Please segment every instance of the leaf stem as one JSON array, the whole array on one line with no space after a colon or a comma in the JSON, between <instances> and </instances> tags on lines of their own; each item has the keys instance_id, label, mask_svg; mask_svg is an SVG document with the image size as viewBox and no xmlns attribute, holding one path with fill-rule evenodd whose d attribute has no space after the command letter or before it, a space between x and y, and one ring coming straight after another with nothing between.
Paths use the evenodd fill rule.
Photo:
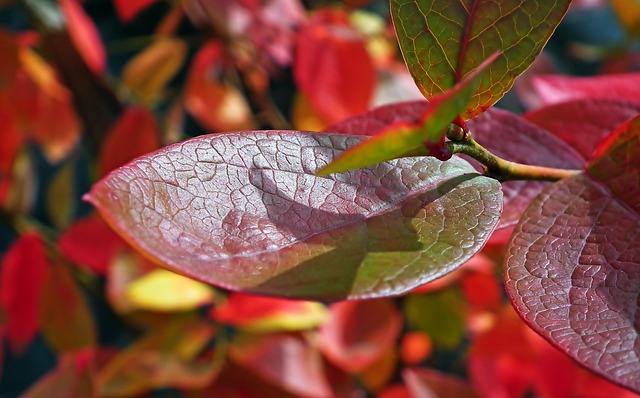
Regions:
<instances>
[{"instance_id":1,"label":"leaf stem","mask_svg":"<svg viewBox=\"0 0 640 398\"><path fill-rule=\"evenodd\" d=\"M474 140L471 133L467 133L462 137L448 135L451 141L445 142L445 147L453 154L458 153L468 155L484 165L486 169L483 175L494 178L501 182L517 180L556 181L582 173L582 170L571 170L529 165L512 162L501 158L493 154Z\"/></svg>"}]
</instances>

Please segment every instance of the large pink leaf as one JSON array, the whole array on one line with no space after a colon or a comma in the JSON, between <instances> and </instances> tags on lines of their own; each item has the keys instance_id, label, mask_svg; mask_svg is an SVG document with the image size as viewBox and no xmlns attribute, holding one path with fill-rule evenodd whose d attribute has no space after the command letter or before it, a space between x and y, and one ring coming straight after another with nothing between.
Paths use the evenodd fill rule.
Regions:
<instances>
[{"instance_id":1,"label":"large pink leaf","mask_svg":"<svg viewBox=\"0 0 640 398\"><path fill-rule=\"evenodd\" d=\"M489 73L484 76L481 83L463 116L466 120L472 118L490 107L510 89L516 77L526 70L540 52L569 7L571 0L522 0L518 1L508 0L391 0L391 12L399 43L406 63L419 88L428 99L448 90L473 70L492 53L501 52L500 59L492 64Z\"/></svg>"},{"instance_id":2,"label":"large pink leaf","mask_svg":"<svg viewBox=\"0 0 640 398\"><path fill-rule=\"evenodd\" d=\"M639 100L638 94L640 91L640 73L632 73L628 74L618 74L589 77L588 78L557 75L538 76L533 79L533 87L544 104L549 105L571 100L588 98L595 99L613 99L626 100L638 102Z\"/></svg>"},{"instance_id":3,"label":"large pink leaf","mask_svg":"<svg viewBox=\"0 0 640 398\"><path fill-rule=\"evenodd\" d=\"M580 168L584 163L584 159L571 148L552 135L516 115L496 109L491 109L467 123L476 140L493 153L512 161L549 167L568 168ZM416 123L429 106L427 101L414 101L380 107L356 117L348 119L327 129L327 131L348 134L370 136L384 130L390 125L404 123ZM531 181L511 181L502 184L504 199L504 209L499 229L515 224L526 207L548 183Z\"/></svg>"},{"instance_id":4,"label":"large pink leaf","mask_svg":"<svg viewBox=\"0 0 640 398\"><path fill-rule=\"evenodd\" d=\"M588 164L587 173L563 180L546 189L526 211L514 232L506 261L505 276L508 293L516 309L529 325L562 350L590 369L619 384L640 392L640 346L638 300L640 289L640 158L640 116L623 124L598 150L595 159Z\"/></svg>"},{"instance_id":5,"label":"large pink leaf","mask_svg":"<svg viewBox=\"0 0 640 398\"><path fill-rule=\"evenodd\" d=\"M640 114L640 102L612 99L595 99L585 98L551 105L525 114L524 118L552 132L575 149L586 159L590 159L598 145L616 128L624 122L634 116Z\"/></svg>"},{"instance_id":6,"label":"large pink leaf","mask_svg":"<svg viewBox=\"0 0 640 398\"><path fill-rule=\"evenodd\" d=\"M402 293L452 271L480 249L493 230L501 213L502 198L497 181L477 175L472 167L460 159L442 162L430 157L402 159L330 177L317 177L313 173L341 152L363 140L355 136L287 131L262 131L203 136L171 146L140 158L113 172L94 186L86 198L99 209L115 230L157 262L177 271L209 283L231 289L270 295L330 299L376 297Z\"/></svg>"}]
</instances>

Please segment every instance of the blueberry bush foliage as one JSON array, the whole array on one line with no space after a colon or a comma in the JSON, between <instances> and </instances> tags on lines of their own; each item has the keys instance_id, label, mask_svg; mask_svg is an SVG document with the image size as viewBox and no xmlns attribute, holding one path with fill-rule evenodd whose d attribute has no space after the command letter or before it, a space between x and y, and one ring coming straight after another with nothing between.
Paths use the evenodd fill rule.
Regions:
<instances>
[{"instance_id":1,"label":"blueberry bush foliage","mask_svg":"<svg viewBox=\"0 0 640 398\"><path fill-rule=\"evenodd\" d=\"M0 0L0 54L0 193L3 253L0 273L0 395L100 397L162 396L315 397L631 397L640 392L640 83L637 43L640 9L636 2L559 0L411 0L326 2L289 0ZM596 15L612 38L592 40L573 37ZM568 77L572 69L590 77Z\"/></svg>"}]
</instances>

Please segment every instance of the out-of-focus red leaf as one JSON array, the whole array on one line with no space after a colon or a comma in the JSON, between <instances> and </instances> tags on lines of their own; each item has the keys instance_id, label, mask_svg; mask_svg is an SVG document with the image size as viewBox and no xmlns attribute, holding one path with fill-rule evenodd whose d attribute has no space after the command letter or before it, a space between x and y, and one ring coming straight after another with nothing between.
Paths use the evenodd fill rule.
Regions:
<instances>
[{"instance_id":1,"label":"out-of-focus red leaf","mask_svg":"<svg viewBox=\"0 0 640 398\"><path fill-rule=\"evenodd\" d=\"M324 118L333 123L362 112L369 108L375 88L376 74L372 60L367 52L364 39L350 26L347 13L337 9L325 9L315 12L298 33L296 40L296 50L294 62L294 78L299 88Z\"/></svg>"},{"instance_id":2,"label":"out-of-focus red leaf","mask_svg":"<svg viewBox=\"0 0 640 398\"><path fill-rule=\"evenodd\" d=\"M400 345L400 353L402 361L406 364L413 365L417 364L425 360L431 355L433 348L433 344L431 338L426 333L418 331L411 332L407 332L402 338Z\"/></svg>"},{"instance_id":3,"label":"out-of-focus red leaf","mask_svg":"<svg viewBox=\"0 0 640 398\"><path fill-rule=\"evenodd\" d=\"M529 389L536 371L536 352L530 345L527 336L527 330L514 312L509 308L505 308L498 318L493 328L475 337L468 353L467 369L474 387L482 396L498 398L520 397Z\"/></svg>"},{"instance_id":4,"label":"out-of-focus red leaf","mask_svg":"<svg viewBox=\"0 0 640 398\"><path fill-rule=\"evenodd\" d=\"M362 371L374 362L387 350L394 345L402 326L401 315L391 301L384 299L377 300L355 301L342 302L331 305L329 318L320 330L319 341L320 347L325 356L337 366L351 373Z\"/></svg>"},{"instance_id":5,"label":"out-of-focus red leaf","mask_svg":"<svg viewBox=\"0 0 640 398\"><path fill-rule=\"evenodd\" d=\"M239 328L245 331L262 332L309 329L325 320L325 311L321 304L303 301L282 299L238 293L231 293L224 304L213 308L212 315L216 321Z\"/></svg>"},{"instance_id":6,"label":"out-of-focus red leaf","mask_svg":"<svg viewBox=\"0 0 640 398\"><path fill-rule=\"evenodd\" d=\"M445 134L451 123L461 115L480 82L481 77L487 73L489 67L499 54L495 53L485 60L480 66L452 88L446 92L431 99L427 108L415 124L403 122L390 126L367 140L351 148L336 158L328 165L318 171L317 175L326 175L372 165L376 163L391 160L402 156L413 155L433 155L439 158L445 156L442 150Z\"/></svg>"},{"instance_id":7,"label":"out-of-focus red leaf","mask_svg":"<svg viewBox=\"0 0 640 398\"><path fill-rule=\"evenodd\" d=\"M461 287L466 300L470 304L483 309L494 310L499 308L502 300L502 292L501 285L495 275L482 273L473 272L463 275L460 281Z\"/></svg>"},{"instance_id":8,"label":"out-of-focus red leaf","mask_svg":"<svg viewBox=\"0 0 640 398\"><path fill-rule=\"evenodd\" d=\"M411 393L408 387L402 384L394 384L389 386L377 394L375 398L416 398Z\"/></svg>"},{"instance_id":9,"label":"out-of-focus red leaf","mask_svg":"<svg viewBox=\"0 0 640 398\"><path fill-rule=\"evenodd\" d=\"M455 376L442 373L433 369L425 368L407 368L402 372L402 376L413 398L447 398L451 397L462 398L478 398L480 397L473 388L462 379Z\"/></svg>"},{"instance_id":10,"label":"out-of-focus red leaf","mask_svg":"<svg viewBox=\"0 0 640 398\"><path fill-rule=\"evenodd\" d=\"M512 237L505 266L505 278L507 291L516 310L531 327L566 353L588 368L608 379L640 393L640 363L638 356L637 300L640 293L640 245L640 143L640 117L635 117L622 125L600 146L587 166L587 173L562 180L543 192L525 212Z\"/></svg>"},{"instance_id":11,"label":"out-of-focus red leaf","mask_svg":"<svg viewBox=\"0 0 640 398\"><path fill-rule=\"evenodd\" d=\"M41 239L36 233L28 232L19 237L11 246L3 258L0 270L0 305L4 310L6 321L5 335L13 352L19 354L30 344L37 333L40 326L38 318L38 305L41 292L49 272L49 266L45 246Z\"/></svg>"},{"instance_id":12,"label":"out-of-focus red leaf","mask_svg":"<svg viewBox=\"0 0 640 398\"><path fill-rule=\"evenodd\" d=\"M220 79L222 64L223 50L220 44L215 42L210 42L201 48L194 58L189 72L184 95L185 108L206 128L217 132L243 130L250 129L254 127L249 106L244 98L235 87Z\"/></svg>"},{"instance_id":13,"label":"out-of-focus red leaf","mask_svg":"<svg viewBox=\"0 0 640 398\"><path fill-rule=\"evenodd\" d=\"M4 207L9 197L9 193L12 180L12 174L14 163L24 142L25 138L19 129L18 120L12 111L11 102L11 98L8 92L0 90L0 141L2 144L0 147L0 204Z\"/></svg>"},{"instance_id":14,"label":"out-of-focus red leaf","mask_svg":"<svg viewBox=\"0 0 640 398\"><path fill-rule=\"evenodd\" d=\"M500 58L491 65L490 72L484 75L481 82L463 115L463 119L470 119L492 106L511 88L516 77L526 70L540 52L569 7L571 0L513 2L509 1L480 0L451 2L447 0L391 0L391 12L399 43L406 63L418 86L428 100L447 91L475 69L486 57L495 52L500 52Z\"/></svg>"},{"instance_id":15,"label":"out-of-focus red leaf","mask_svg":"<svg viewBox=\"0 0 640 398\"><path fill-rule=\"evenodd\" d=\"M126 23L130 22L142 11L157 1L158 0L114 0L115 9L119 17L122 21Z\"/></svg>"},{"instance_id":16,"label":"out-of-focus red leaf","mask_svg":"<svg viewBox=\"0 0 640 398\"><path fill-rule=\"evenodd\" d=\"M491 152L509 160L522 163L561 168L580 168L584 163L584 159L569 146L547 132L518 116L498 109L491 109L467 123L475 139ZM329 127L324 131L344 134L372 136L394 124L406 123L415 124L429 106L427 101L413 101L380 107ZM526 207L548 183L540 182L510 181L502 184L504 196L504 210L498 228L504 228L515 224ZM477 164L474 160L472 164Z\"/></svg>"},{"instance_id":17,"label":"out-of-focus red leaf","mask_svg":"<svg viewBox=\"0 0 640 398\"><path fill-rule=\"evenodd\" d=\"M471 257L488 238L499 218L503 198L496 180L475 175L473 168L461 159L441 162L431 157L401 159L329 178L316 177L313 173L336 154L361 141L361 137L332 134L288 131L256 131L203 136L170 146L134 161L112 173L95 186L86 198L99 208L116 231L156 261L179 272L222 287L254 293L302 298L320 298L329 299L383 296L405 292L451 271Z\"/></svg>"},{"instance_id":18,"label":"out-of-focus red leaf","mask_svg":"<svg viewBox=\"0 0 640 398\"><path fill-rule=\"evenodd\" d=\"M334 397L331 386L328 382L324 369L322 357L316 347L310 342L299 336L284 334L272 334L270 335L245 337L244 341L235 342L230 348L229 357L236 363L260 376L265 380L297 396L308 397Z\"/></svg>"},{"instance_id":19,"label":"out-of-focus red leaf","mask_svg":"<svg viewBox=\"0 0 640 398\"><path fill-rule=\"evenodd\" d=\"M525 114L524 118L548 130L573 147L586 159L591 159L595 150L602 141L611 134L613 130L632 117L640 114L640 96L637 96L638 101L633 101L610 99L581 99L564 102L542 108Z\"/></svg>"},{"instance_id":20,"label":"out-of-focus red leaf","mask_svg":"<svg viewBox=\"0 0 640 398\"><path fill-rule=\"evenodd\" d=\"M133 159L144 154L154 151L160 147L160 132L154 114L150 111L141 107L132 107L125 112L111 129L101 149L99 160L99 169L102 176Z\"/></svg>"},{"instance_id":21,"label":"out-of-focus red leaf","mask_svg":"<svg viewBox=\"0 0 640 398\"><path fill-rule=\"evenodd\" d=\"M589 77L574 77L558 75L538 76L533 79L533 85L542 101L546 105L550 105L571 100L584 99L610 99L625 100L639 102L638 93L640 90L640 73L631 73L629 74L623 74L605 75Z\"/></svg>"},{"instance_id":22,"label":"out-of-focus red leaf","mask_svg":"<svg viewBox=\"0 0 640 398\"><path fill-rule=\"evenodd\" d=\"M75 281L69 268L61 264L52 264L42 288L39 304L39 318L42 334L53 349L58 352L73 351L94 347L97 339L95 325L90 310L81 290Z\"/></svg>"},{"instance_id":23,"label":"out-of-focus red leaf","mask_svg":"<svg viewBox=\"0 0 640 398\"><path fill-rule=\"evenodd\" d=\"M184 41L176 38L166 37L159 37L147 47L133 57L124 68L122 74L122 82L137 98L146 103L152 103L161 98L166 85L179 70L184 62L188 50L187 45Z\"/></svg>"},{"instance_id":24,"label":"out-of-focus red leaf","mask_svg":"<svg viewBox=\"0 0 640 398\"><path fill-rule=\"evenodd\" d=\"M105 275L110 264L116 254L124 249L127 245L106 223L99 215L91 215L77 221L61 234L58 240L58 245L64 256L76 264L88 268L95 273L102 276Z\"/></svg>"},{"instance_id":25,"label":"out-of-focus red leaf","mask_svg":"<svg viewBox=\"0 0 640 398\"><path fill-rule=\"evenodd\" d=\"M106 53L97 28L94 23L84 11L78 0L60 0L59 4L66 20L68 29L72 39L76 47L89 67L94 73L99 74L104 71L106 64Z\"/></svg>"}]
</instances>

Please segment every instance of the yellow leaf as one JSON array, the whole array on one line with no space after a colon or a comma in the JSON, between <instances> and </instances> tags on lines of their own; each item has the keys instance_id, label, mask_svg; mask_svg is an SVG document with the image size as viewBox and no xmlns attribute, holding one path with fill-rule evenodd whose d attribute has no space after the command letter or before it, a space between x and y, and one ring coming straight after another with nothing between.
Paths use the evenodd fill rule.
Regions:
<instances>
[{"instance_id":1,"label":"yellow leaf","mask_svg":"<svg viewBox=\"0 0 640 398\"><path fill-rule=\"evenodd\" d=\"M166 85L178 71L182 65L187 54L187 45L181 40L165 37L161 37L145 49L130 61L125 67L122 75L122 79L124 83L139 100L146 103L150 103L159 99Z\"/></svg>"},{"instance_id":2,"label":"yellow leaf","mask_svg":"<svg viewBox=\"0 0 640 398\"><path fill-rule=\"evenodd\" d=\"M28 48L22 48L19 52L19 56L22 66L34 83L48 95L60 101L65 102L70 101L70 93L59 81L55 71L48 63L32 50Z\"/></svg>"},{"instance_id":3,"label":"yellow leaf","mask_svg":"<svg viewBox=\"0 0 640 398\"><path fill-rule=\"evenodd\" d=\"M324 323L329 315L324 305L314 302L302 302L299 311L293 312L281 312L273 314L246 325L239 327L241 331L256 333L272 333L286 331L295 331L312 329Z\"/></svg>"},{"instance_id":4,"label":"yellow leaf","mask_svg":"<svg viewBox=\"0 0 640 398\"><path fill-rule=\"evenodd\" d=\"M193 309L203 305L212 303L214 296L213 290L208 286L199 282L163 269L158 269L152 271L131 283L126 289L125 296L132 305L139 309L155 311L180 311Z\"/></svg>"},{"instance_id":5,"label":"yellow leaf","mask_svg":"<svg viewBox=\"0 0 640 398\"><path fill-rule=\"evenodd\" d=\"M611 0L611 3L619 18L622 24L629 34L633 36L640 36L640 0Z\"/></svg>"}]
</instances>

